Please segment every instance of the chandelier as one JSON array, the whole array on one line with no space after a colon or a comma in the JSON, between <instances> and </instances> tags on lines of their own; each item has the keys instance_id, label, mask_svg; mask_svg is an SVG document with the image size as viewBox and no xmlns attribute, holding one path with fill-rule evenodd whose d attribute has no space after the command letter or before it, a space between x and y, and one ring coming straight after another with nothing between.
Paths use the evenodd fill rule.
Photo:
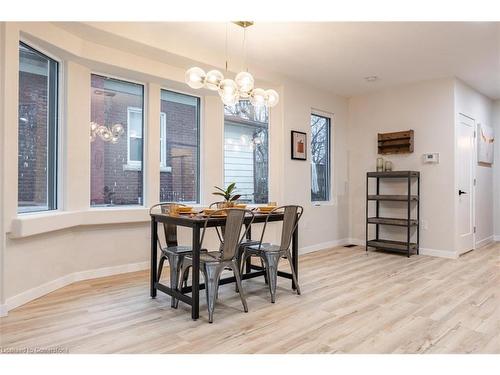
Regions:
<instances>
[{"instance_id":1,"label":"chandelier","mask_svg":"<svg viewBox=\"0 0 500 375\"><path fill-rule=\"evenodd\" d=\"M99 124L95 122L91 121L90 124L90 141L94 142L98 137L104 141L114 144L118 143L120 136L124 133L124 129L123 125L118 123L113 125L110 129L108 126ZM101 89L95 89L93 94L103 97L105 110L110 107L110 100L117 94L111 90Z\"/></svg>"},{"instance_id":2,"label":"chandelier","mask_svg":"<svg viewBox=\"0 0 500 375\"><path fill-rule=\"evenodd\" d=\"M98 135L103 141L108 142L115 144L118 142L119 138L124 132L123 125L119 124L114 124L111 129L104 125L100 125L94 122L90 122L90 142L94 142Z\"/></svg>"},{"instance_id":3,"label":"chandelier","mask_svg":"<svg viewBox=\"0 0 500 375\"><path fill-rule=\"evenodd\" d=\"M225 105L232 106L242 100L249 100L253 106L258 106L273 107L279 102L279 95L275 90L271 89L265 90L261 88L254 88L254 77L247 71L242 71L236 75L234 80L227 78L218 70L210 70L206 74L204 70L198 67L192 67L185 72L185 81L191 88L196 89L206 88L218 92L222 101ZM234 23L243 28L243 50L245 51L246 28L254 24L249 21L239 21ZM227 71L227 27L226 25L226 73Z\"/></svg>"}]
</instances>

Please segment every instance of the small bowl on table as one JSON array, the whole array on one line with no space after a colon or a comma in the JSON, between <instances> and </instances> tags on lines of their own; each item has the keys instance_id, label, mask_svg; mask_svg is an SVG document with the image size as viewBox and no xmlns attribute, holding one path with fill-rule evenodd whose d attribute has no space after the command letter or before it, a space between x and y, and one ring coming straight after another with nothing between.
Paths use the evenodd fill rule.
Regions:
<instances>
[{"instance_id":1,"label":"small bowl on table","mask_svg":"<svg viewBox=\"0 0 500 375\"><path fill-rule=\"evenodd\" d=\"M259 206L258 209L258 211L265 213L269 213L270 212L276 208L276 206Z\"/></svg>"},{"instance_id":2,"label":"small bowl on table","mask_svg":"<svg viewBox=\"0 0 500 375\"><path fill-rule=\"evenodd\" d=\"M177 212L180 214L189 214L193 212L193 207L189 206L181 206L177 207Z\"/></svg>"}]
</instances>

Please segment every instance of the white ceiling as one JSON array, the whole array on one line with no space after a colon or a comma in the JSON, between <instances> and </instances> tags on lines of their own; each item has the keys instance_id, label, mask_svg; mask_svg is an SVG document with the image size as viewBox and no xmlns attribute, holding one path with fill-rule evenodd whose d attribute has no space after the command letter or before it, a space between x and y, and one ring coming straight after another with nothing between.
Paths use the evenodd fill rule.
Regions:
<instances>
[{"instance_id":1,"label":"white ceiling","mask_svg":"<svg viewBox=\"0 0 500 375\"><path fill-rule=\"evenodd\" d=\"M286 76L319 88L344 96L351 96L386 87L417 81L446 77L456 76L492 99L500 99L500 23L488 22L374 22L273 23L257 22L247 30L247 63L249 70L264 79L279 76ZM194 61L200 61L209 66L224 67L226 26L229 25L229 69L237 72L243 67L242 30L233 24L181 22L95 23L66 23L58 25L73 33L124 48L129 41L142 47L137 53L146 54L162 51L179 57L178 61L187 67ZM364 77L376 75L380 78L374 83L365 82Z\"/></svg>"}]
</instances>

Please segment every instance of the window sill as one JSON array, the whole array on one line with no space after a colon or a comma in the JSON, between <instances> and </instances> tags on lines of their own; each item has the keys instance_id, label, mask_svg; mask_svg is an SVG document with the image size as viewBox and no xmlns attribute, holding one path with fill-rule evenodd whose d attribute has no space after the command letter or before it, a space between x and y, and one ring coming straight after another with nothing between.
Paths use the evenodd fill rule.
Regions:
<instances>
[{"instance_id":1,"label":"window sill","mask_svg":"<svg viewBox=\"0 0 500 375\"><path fill-rule=\"evenodd\" d=\"M126 207L93 208L83 211L56 211L48 213L35 213L27 215L20 215L12 221L11 231L9 236L12 238L21 238L54 231L73 227L82 226L110 224L135 223L149 222L149 209L142 206L136 207L127 206Z\"/></svg>"},{"instance_id":2,"label":"window sill","mask_svg":"<svg viewBox=\"0 0 500 375\"><path fill-rule=\"evenodd\" d=\"M123 166L123 170L126 171L141 171L142 169L143 168L139 165L129 164L124 164ZM162 166L160 166L160 172L168 172L166 173L172 172L172 167L166 166L168 167Z\"/></svg>"},{"instance_id":3,"label":"window sill","mask_svg":"<svg viewBox=\"0 0 500 375\"><path fill-rule=\"evenodd\" d=\"M123 170L126 171L140 171L142 170L142 166L139 164L140 165L132 164L124 164L123 166Z\"/></svg>"},{"instance_id":4,"label":"window sill","mask_svg":"<svg viewBox=\"0 0 500 375\"><path fill-rule=\"evenodd\" d=\"M327 201L323 201L311 202L312 207L322 207L324 206L329 207L327 206L333 207L331 206L336 206L337 204L336 198L331 199L333 200Z\"/></svg>"}]
</instances>

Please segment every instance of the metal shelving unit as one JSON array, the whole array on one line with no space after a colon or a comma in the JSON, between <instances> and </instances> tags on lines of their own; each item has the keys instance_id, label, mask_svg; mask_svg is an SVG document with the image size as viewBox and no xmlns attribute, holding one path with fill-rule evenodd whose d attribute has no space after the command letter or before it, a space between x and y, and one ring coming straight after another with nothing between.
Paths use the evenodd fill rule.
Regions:
<instances>
[{"instance_id":1,"label":"metal shelving unit","mask_svg":"<svg viewBox=\"0 0 500 375\"><path fill-rule=\"evenodd\" d=\"M407 253L408 258L413 253L419 254L420 192L420 172L416 171L392 171L388 172L368 172L366 182L366 252L369 246L378 249ZM380 210L380 201L390 201L406 203L407 207L407 218L380 217ZM380 193L380 180L389 179L407 179L407 194L401 195L388 195ZM386 225L402 227L406 227L406 241L395 241L380 238L380 225ZM368 240L368 229L370 224L376 225L376 234L375 239ZM369 194L369 178L376 178L376 194ZM369 202L374 200L376 212L375 216L369 217ZM416 228L416 242L411 242L411 229ZM417 194L412 194L412 183L416 180L417 186ZM412 210L412 205L416 205L416 218L412 218L411 214Z\"/></svg>"}]
</instances>

